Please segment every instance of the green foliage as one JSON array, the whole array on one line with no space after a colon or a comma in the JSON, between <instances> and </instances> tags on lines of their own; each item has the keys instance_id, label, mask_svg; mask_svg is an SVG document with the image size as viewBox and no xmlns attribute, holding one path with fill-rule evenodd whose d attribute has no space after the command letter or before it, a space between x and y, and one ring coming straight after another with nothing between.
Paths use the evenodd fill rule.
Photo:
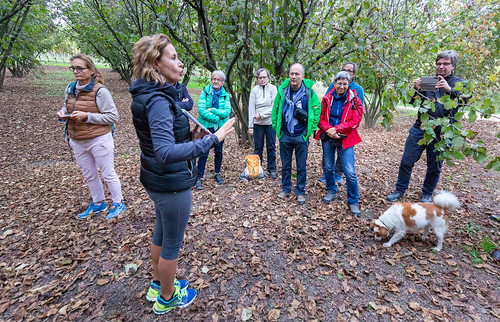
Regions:
<instances>
[{"instance_id":1,"label":"green foliage","mask_svg":"<svg viewBox=\"0 0 500 322\"><path fill-rule=\"evenodd\" d=\"M359 33L367 35L363 40L369 45L366 51L356 53L360 60L365 62L358 73L359 81L371 95L367 95L368 101L365 105L365 124L372 127L379 116L383 117L381 124L389 130L393 120L393 115L398 104L408 104L413 94L413 79L422 75L434 75L433 63L438 53L446 49L454 49L460 54L460 60L456 70L457 75L467 80L468 84L459 84L455 89L461 91L469 100L464 104L458 105L456 100L446 96L439 100L447 110L454 109L458 110L455 120L472 123L481 118L499 117L493 115L499 113L498 106L492 103L499 88L498 77L498 55L499 49L498 14L499 4L485 0L474 4L470 1L451 1L445 11L442 6L427 6L428 1L417 1L391 11L391 15L387 16L387 10L393 4L383 1L378 3L378 7L374 8L372 22L366 30ZM422 124L426 134L420 144L426 144L436 139L441 141L435 146L441 153L440 159L445 160L450 165L455 165L453 160L471 156L478 162L488 162L487 168L498 169L498 157L489 155L483 143L475 139L476 133L471 130L463 131L461 123L451 123L448 118L432 119L425 113L435 106L427 101L420 109ZM434 132L441 128L442 134L439 138ZM375 32L371 34L367 33L373 27ZM418 99L413 104L421 104ZM421 11L425 14L414 14Z\"/></svg>"},{"instance_id":2,"label":"green foliage","mask_svg":"<svg viewBox=\"0 0 500 322\"><path fill-rule=\"evenodd\" d=\"M28 16L16 41L13 46L6 65L13 76L21 77L28 72L34 67L39 64L39 55L49 50L62 40L61 36L57 34L57 29L53 21L56 15L48 9L44 1L37 1L31 7Z\"/></svg>"},{"instance_id":3,"label":"green foliage","mask_svg":"<svg viewBox=\"0 0 500 322\"><path fill-rule=\"evenodd\" d=\"M484 253L488 254L496 250L497 249L497 245L487 236L483 236L483 237L479 245L484 252Z\"/></svg>"},{"instance_id":4,"label":"green foliage","mask_svg":"<svg viewBox=\"0 0 500 322\"><path fill-rule=\"evenodd\" d=\"M483 236L478 244L479 245L470 246L466 246L465 250L468 253L472 256L472 263L475 264L481 264L483 261L482 256L484 259L484 254L489 254L496 250L497 249L497 245L487 236Z\"/></svg>"},{"instance_id":5,"label":"green foliage","mask_svg":"<svg viewBox=\"0 0 500 322\"><path fill-rule=\"evenodd\" d=\"M480 256L479 252L475 247L471 246L467 246L466 249L467 253L469 253L472 257L472 263L475 264L481 264L483 261Z\"/></svg>"},{"instance_id":6,"label":"green foliage","mask_svg":"<svg viewBox=\"0 0 500 322\"><path fill-rule=\"evenodd\" d=\"M467 224L463 229L464 232L471 235L475 235L476 234L480 231L481 231L481 226L478 225L473 221L472 220L467 223Z\"/></svg>"},{"instance_id":7,"label":"green foliage","mask_svg":"<svg viewBox=\"0 0 500 322\"><path fill-rule=\"evenodd\" d=\"M389 131L394 120L397 107L411 105L420 109L425 135L422 144L438 140L436 147L448 164L469 156L493 169L500 169L498 156L491 156L482 142L478 141L473 130L465 130L461 127L464 122L474 123L477 119L494 117L498 112L500 99L498 69L500 36L498 3L490 0L452 0L440 6L432 0L422 0L400 3L386 0L378 1L278 1L236 0L226 1L94 0L53 1L71 30L72 41L58 45L65 51L75 42L82 52L103 57L130 84L132 69L131 47L141 36L161 32L170 36L186 69L184 83L189 83L191 70L196 67L211 71L222 68L228 78L224 85L231 95L232 108L239 121L238 130L243 142L247 141L248 108L249 94L255 83L254 73L257 68L264 67L271 71L271 82L278 85L286 78L290 64L300 62L305 66L306 77L328 84L346 61L353 61L359 64L357 82L363 86L366 94L364 119L367 127L375 126L382 116L380 123ZM438 100L448 110L457 108L456 123L446 118L433 119L425 112L436 109L430 101L411 100L414 93L413 80L419 76L435 74L434 61L438 53L446 49L455 49L461 57L455 73L469 82L456 86L470 99L465 104L457 105L457 100L446 96ZM193 77L196 87L206 86Z\"/></svg>"},{"instance_id":8,"label":"green foliage","mask_svg":"<svg viewBox=\"0 0 500 322\"><path fill-rule=\"evenodd\" d=\"M111 1L87 0L79 1L73 0L68 2L59 2L58 7L71 30L71 38L78 46L81 52L92 55L103 57L120 75L125 82L131 83L133 66L132 57L132 45L143 36L156 33L155 17L146 5L132 0Z\"/></svg>"}]
</instances>

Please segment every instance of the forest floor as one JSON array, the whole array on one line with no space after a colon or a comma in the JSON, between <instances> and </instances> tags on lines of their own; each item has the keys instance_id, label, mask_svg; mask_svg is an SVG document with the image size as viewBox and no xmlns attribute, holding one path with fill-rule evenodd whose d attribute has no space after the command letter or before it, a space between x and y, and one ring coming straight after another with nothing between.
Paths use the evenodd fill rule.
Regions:
<instances>
[{"instance_id":1,"label":"forest floor","mask_svg":"<svg viewBox=\"0 0 500 322\"><path fill-rule=\"evenodd\" d=\"M321 171L321 148L317 141L311 140L308 159L307 204L298 207L295 198L279 201L280 180L264 179L240 183L244 156L252 153L251 147L238 146L235 134L226 140L222 173L226 184L219 186L207 175L204 191L193 190L192 212L179 258L178 279L188 279L199 292L196 301L188 308L171 312L164 318L197 321L274 320L357 321L393 320L498 321L500 317L500 265L492 259L491 253L500 246L500 224L488 217L500 213L500 174L469 158L457 161L456 167L444 166L438 188L456 193L462 207L451 214L442 252L431 251L437 240L432 233L426 242L416 234L410 234L391 248L382 248L382 242L375 241L368 224L391 205L385 198L393 190L407 132L416 117L400 114L390 132L381 127L359 129L363 142L356 146L356 165L360 194L361 218L353 218L347 209L345 186L340 187L338 201L328 204L321 203L326 187L317 181ZM55 115L62 105L64 88L73 78L65 67L44 67L44 72L18 79L7 77L0 99L0 185L0 320L106 320L151 321L158 319L144 296L152 276L149 248L155 221L153 205L139 181L139 144L131 121L129 86L107 69L103 72L120 114L115 141L115 168L121 181L127 212L108 222L101 215L82 221L75 218L90 203L90 195L77 164L71 161L68 145L64 142L63 123L58 122ZM498 123L481 120L465 126L475 130L493 155L499 155ZM419 202L425 170L424 156L416 165L405 201ZM210 157L206 172L212 172L213 161Z\"/></svg>"}]
</instances>

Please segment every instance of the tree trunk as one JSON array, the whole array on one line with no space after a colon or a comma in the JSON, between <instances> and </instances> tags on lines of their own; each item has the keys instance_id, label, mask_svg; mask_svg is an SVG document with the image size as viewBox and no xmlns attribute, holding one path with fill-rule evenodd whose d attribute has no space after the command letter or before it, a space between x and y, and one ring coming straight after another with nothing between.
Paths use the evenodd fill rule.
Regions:
<instances>
[{"instance_id":1,"label":"tree trunk","mask_svg":"<svg viewBox=\"0 0 500 322\"><path fill-rule=\"evenodd\" d=\"M187 86L190 80L190 77L194 66L194 62L192 59L188 59L186 68L186 72L183 77L182 82L183 85Z\"/></svg>"},{"instance_id":2,"label":"tree trunk","mask_svg":"<svg viewBox=\"0 0 500 322\"><path fill-rule=\"evenodd\" d=\"M22 30L22 28L27 18L29 11L31 7L31 4L28 4L25 9L23 16L19 24L14 28L13 35L10 40L8 46L6 50L2 52L2 55L0 63L0 71L3 71L3 76L1 80L0 89L0 91L3 87L3 83L5 75L6 69L6 62L12 51L12 48L17 38Z\"/></svg>"},{"instance_id":3,"label":"tree trunk","mask_svg":"<svg viewBox=\"0 0 500 322\"><path fill-rule=\"evenodd\" d=\"M3 87L6 71L6 67L2 67L4 68L0 69L0 92L3 88Z\"/></svg>"}]
</instances>

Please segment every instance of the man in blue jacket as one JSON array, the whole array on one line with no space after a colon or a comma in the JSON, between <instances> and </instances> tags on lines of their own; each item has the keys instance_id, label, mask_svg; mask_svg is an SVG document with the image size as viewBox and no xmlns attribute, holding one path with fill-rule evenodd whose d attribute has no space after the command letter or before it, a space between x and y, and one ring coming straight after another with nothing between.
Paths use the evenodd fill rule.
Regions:
<instances>
[{"instance_id":1,"label":"man in blue jacket","mask_svg":"<svg viewBox=\"0 0 500 322\"><path fill-rule=\"evenodd\" d=\"M358 68L357 64L353 62L346 62L342 68L342 71L348 72L352 80L349 85L349 89L355 90L362 103L364 109L364 90L360 85L355 82L355 78ZM339 154L335 163L335 180L338 186L343 184L342 176L343 172L342 165ZM333 89L334 83L332 82L329 86L325 94L325 95ZM325 181L324 175L317 179L321 182Z\"/></svg>"},{"instance_id":2,"label":"man in blue jacket","mask_svg":"<svg viewBox=\"0 0 500 322\"><path fill-rule=\"evenodd\" d=\"M410 128L408 137L406 141L402 158L399 169L398 179L396 185L396 189L391 194L387 196L387 200L394 202L400 199L404 195L409 183L414 164L419 160L424 150L426 150L427 160L427 170L422 190L422 202L427 203L432 202L432 195L438 183L442 166L442 161L436 161L440 153L434 149L435 144L440 141L440 127L436 127L435 132L437 138L426 145L419 145L418 143L424 136L425 131L421 127L422 122L421 118L425 100L434 101L435 110L429 109L424 113L428 115L429 119L433 119L443 117L448 117L450 122L454 122L454 116L459 107L452 109L445 109L443 104L436 102L443 96L449 95L450 99L456 99L460 100L462 94L458 90L454 90L455 86L460 82L465 84L465 80L455 76L453 72L458 62L458 54L453 50L448 50L439 54L436 59L436 75L440 78L434 90L422 90L421 87L422 82L421 78L415 79L413 83L417 95L422 98L421 107L419 110L417 119L412 128Z\"/></svg>"}]
</instances>

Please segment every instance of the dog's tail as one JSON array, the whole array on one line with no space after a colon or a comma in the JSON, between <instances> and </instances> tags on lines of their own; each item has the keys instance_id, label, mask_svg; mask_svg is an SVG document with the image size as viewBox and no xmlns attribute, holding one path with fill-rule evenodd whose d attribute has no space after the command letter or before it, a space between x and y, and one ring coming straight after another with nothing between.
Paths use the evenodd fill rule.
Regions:
<instances>
[{"instance_id":1,"label":"dog's tail","mask_svg":"<svg viewBox=\"0 0 500 322\"><path fill-rule=\"evenodd\" d=\"M439 207L445 209L453 211L461 206L457 198L453 193L445 191L440 191L433 199L433 203Z\"/></svg>"}]
</instances>

